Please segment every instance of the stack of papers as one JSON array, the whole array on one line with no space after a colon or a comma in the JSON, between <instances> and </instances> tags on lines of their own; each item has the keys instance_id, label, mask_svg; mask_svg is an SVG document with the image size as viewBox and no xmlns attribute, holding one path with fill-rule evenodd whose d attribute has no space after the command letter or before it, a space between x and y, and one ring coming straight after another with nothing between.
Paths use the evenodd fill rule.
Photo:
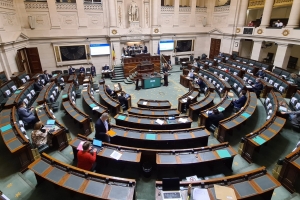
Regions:
<instances>
[{"instance_id":1,"label":"stack of papers","mask_svg":"<svg viewBox=\"0 0 300 200\"><path fill-rule=\"evenodd\" d=\"M96 110L100 108L99 106L96 106L92 108L92 110Z\"/></svg>"},{"instance_id":2,"label":"stack of papers","mask_svg":"<svg viewBox=\"0 0 300 200\"><path fill-rule=\"evenodd\" d=\"M187 96L191 99L193 99L195 97L191 96Z\"/></svg>"},{"instance_id":3,"label":"stack of papers","mask_svg":"<svg viewBox=\"0 0 300 200\"><path fill-rule=\"evenodd\" d=\"M114 137L116 134L116 132L111 129L112 130L110 130L107 132L110 137Z\"/></svg>"},{"instance_id":4,"label":"stack of papers","mask_svg":"<svg viewBox=\"0 0 300 200\"><path fill-rule=\"evenodd\" d=\"M122 154L116 151L112 151L114 152L109 156L117 160L119 160L121 158Z\"/></svg>"},{"instance_id":5,"label":"stack of papers","mask_svg":"<svg viewBox=\"0 0 300 200\"><path fill-rule=\"evenodd\" d=\"M165 122L164 121L159 119L158 118L155 122L161 125Z\"/></svg>"},{"instance_id":6,"label":"stack of papers","mask_svg":"<svg viewBox=\"0 0 300 200\"><path fill-rule=\"evenodd\" d=\"M287 108L282 106L280 106L279 109L281 112L287 112Z\"/></svg>"},{"instance_id":7,"label":"stack of papers","mask_svg":"<svg viewBox=\"0 0 300 200\"><path fill-rule=\"evenodd\" d=\"M193 181L197 181L198 179L198 178L195 174L194 176L186 177L187 181L190 181L188 182Z\"/></svg>"},{"instance_id":8,"label":"stack of papers","mask_svg":"<svg viewBox=\"0 0 300 200\"><path fill-rule=\"evenodd\" d=\"M186 103L187 102L187 98L182 99L183 102Z\"/></svg>"},{"instance_id":9,"label":"stack of papers","mask_svg":"<svg viewBox=\"0 0 300 200\"><path fill-rule=\"evenodd\" d=\"M209 194L207 189L195 188L193 190L193 195L192 193L193 199L194 200L210 200Z\"/></svg>"},{"instance_id":10,"label":"stack of papers","mask_svg":"<svg viewBox=\"0 0 300 200\"><path fill-rule=\"evenodd\" d=\"M177 121L185 123L188 121L187 118L183 119L184 118L178 118L180 119Z\"/></svg>"},{"instance_id":11,"label":"stack of papers","mask_svg":"<svg viewBox=\"0 0 300 200\"><path fill-rule=\"evenodd\" d=\"M147 102L143 102L143 105L147 105Z\"/></svg>"}]
</instances>

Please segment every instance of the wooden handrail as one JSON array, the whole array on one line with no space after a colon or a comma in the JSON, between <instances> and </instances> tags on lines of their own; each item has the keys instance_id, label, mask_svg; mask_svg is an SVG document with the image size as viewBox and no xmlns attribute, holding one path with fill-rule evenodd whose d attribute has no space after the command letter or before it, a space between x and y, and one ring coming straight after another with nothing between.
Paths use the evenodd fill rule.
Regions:
<instances>
[{"instance_id":1,"label":"wooden handrail","mask_svg":"<svg viewBox=\"0 0 300 200\"><path fill-rule=\"evenodd\" d=\"M132 69L128 72L131 73L134 69L135 71L137 67L136 67Z\"/></svg>"}]
</instances>

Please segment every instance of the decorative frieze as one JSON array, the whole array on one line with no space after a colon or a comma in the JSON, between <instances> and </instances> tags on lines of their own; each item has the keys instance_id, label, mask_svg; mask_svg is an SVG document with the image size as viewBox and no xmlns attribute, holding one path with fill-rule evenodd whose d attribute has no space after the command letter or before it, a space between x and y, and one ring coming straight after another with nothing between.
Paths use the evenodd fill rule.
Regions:
<instances>
[{"instance_id":1,"label":"decorative frieze","mask_svg":"<svg viewBox=\"0 0 300 200\"><path fill-rule=\"evenodd\" d=\"M229 7L229 5L227 6L222 6L216 7L214 8L214 12L229 12L230 5Z\"/></svg>"},{"instance_id":2,"label":"decorative frieze","mask_svg":"<svg viewBox=\"0 0 300 200\"><path fill-rule=\"evenodd\" d=\"M84 4L84 10L92 10L103 11L103 7L102 4Z\"/></svg>"},{"instance_id":3,"label":"decorative frieze","mask_svg":"<svg viewBox=\"0 0 300 200\"><path fill-rule=\"evenodd\" d=\"M8 8L13 9L14 8L13 1L14 0L0 0L0 7L3 8Z\"/></svg>"},{"instance_id":4,"label":"decorative frieze","mask_svg":"<svg viewBox=\"0 0 300 200\"><path fill-rule=\"evenodd\" d=\"M274 5L274 7L279 7L288 6L292 6L293 2L293 0L275 0Z\"/></svg>"},{"instance_id":5,"label":"decorative frieze","mask_svg":"<svg viewBox=\"0 0 300 200\"><path fill-rule=\"evenodd\" d=\"M76 3L56 3L56 6L57 10L76 10L77 8Z\"/></svg>"},{"instance_id":6,"label":"decorative frieze","mask_svg":"<svg viewBox=\"0 0 300 200\"><path fill-rule=\"evenodd\" d=\"M263 8L265 4L265 0L249 0L248 9L252 9Z\"/></svg>"},{"instance_id":7,"label":"decorative frieze","mask_svg":"<svg viewBox=\"0 0 300 200\"><path fill-rule=\"evenodd\" d=\"M196 9L196 13L205 12L207 12L207 8L205 7L197 7Z\"/></svg>"},{"instance_id":8,"label":"decorative frieze","mask_svg":"<svg viewBox=\"0 0 300 200\"><path fill-rule=\"evenodd\" d=\"M179 12L190 13L191 11L191 7L179 7Z\"/></svg>"},{"instance_id":9,"label":"decorative frieze","mask_svg":"<svg viewBox=\"0 0 300 200\"><path fill-rule=\"evenodd\" d=\"M25 6L25 9L28 10L43 10L48 9L48 5L47 2L24 2Z\"/></svg>"},{"instance_id":10,"label":"decorative frieze","mask_svg":"<svg viewBox=\"0 0 300 200\"><path fill-rule=\"evenodd\" d=\"M161 6L161 12L164 13L169 13L174 12L174 7L172 6Z\"/></svg>"}]
</instances>

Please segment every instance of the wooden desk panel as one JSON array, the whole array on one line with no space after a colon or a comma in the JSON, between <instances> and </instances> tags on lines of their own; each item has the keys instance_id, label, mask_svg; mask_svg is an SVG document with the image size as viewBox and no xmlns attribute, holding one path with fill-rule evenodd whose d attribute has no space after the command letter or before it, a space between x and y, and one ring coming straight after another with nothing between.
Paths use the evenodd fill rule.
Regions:
<instances>
[{"instance_id":1,"label":"wooden desk panel","mask_svg":"<svg viewBox=\"0 0 300 200\"><path fill-rule=\"evenodd\" d=\"M99 86L100 102L101 104L107 106L109 110L111 115L115 115L115 114L119 113L121 108L119 107L121 106L119 102L120 101L118 101L114 99L108 94L107 93L105 89L105 85Z\"/></svg>"},{"instance_id":2,"label":"wooden desk panel","mask_svg":"<svg viewBox=\"0 0 300 200\"><path fill-rule=\"evenodd\" d=\"M158 101L160 100L153 100L141 99L137 102L137 106L140 108L158 109L170 109L172 105L171 104L168 100Z\"/></svg>"},{"instance_id":3,"label":"wooden desk panel","mask_svg":"<svg viewBox=\"0 0 300 200\"><path fill-rule=\"evenodd\" d=\"M128 113L134 115L146 116L153 117L164 117L179 116L180 114L180 112L176 109L158 109L160 110L154 109L141 108L135 107L130 107L132 108L128 109Z\"/></svg>"}]
</instances>

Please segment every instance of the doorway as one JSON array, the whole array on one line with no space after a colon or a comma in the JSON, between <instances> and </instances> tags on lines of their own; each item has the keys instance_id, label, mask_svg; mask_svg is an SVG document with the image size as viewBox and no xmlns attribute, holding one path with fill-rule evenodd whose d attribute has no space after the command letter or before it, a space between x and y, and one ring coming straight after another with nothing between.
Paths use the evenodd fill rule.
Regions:
<instances>
[{"instance_id":1,"label":"doorway","mask_svg":"<svg viewBox=\"0 0 300 200\"><path fill-rule=\"evenodd\" d=\"M217 39L211 38L211 42L210 49L209 58L212 59L219 54L220 50L221 43L221 39Z\"/></svg>"}]
</instances>

